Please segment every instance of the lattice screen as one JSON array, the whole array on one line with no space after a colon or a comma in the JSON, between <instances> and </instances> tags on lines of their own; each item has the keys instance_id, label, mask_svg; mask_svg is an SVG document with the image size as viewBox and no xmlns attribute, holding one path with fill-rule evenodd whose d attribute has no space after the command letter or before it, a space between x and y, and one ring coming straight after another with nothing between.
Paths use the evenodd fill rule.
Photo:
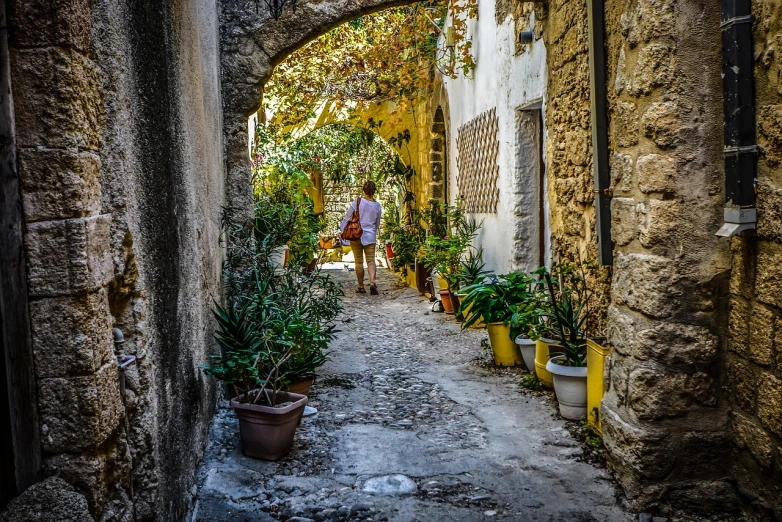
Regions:
<instances>
[{"instance_id":1,"label":"lattice screen","mask_svg":"<svg viewBox=\"0 0 782 522\"><path fill-rule=\"evenodd\" d=\"M482 113L475 118L459 128L456 142L457 146L457 165L458 169L457 182L459 196L463 198L463 208L466 212L477 213L496 213L499 196L498 180L499 174L499 167L497 162L499 143L497 138L498 130L498 121L495 108Z\"/></svg>"}]
</instances>

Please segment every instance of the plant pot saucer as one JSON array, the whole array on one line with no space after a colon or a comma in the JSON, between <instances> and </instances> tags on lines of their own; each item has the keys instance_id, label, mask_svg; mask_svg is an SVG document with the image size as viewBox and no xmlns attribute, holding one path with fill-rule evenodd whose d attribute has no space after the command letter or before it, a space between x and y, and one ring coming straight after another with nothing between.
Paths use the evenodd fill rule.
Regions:
<instances>
[{"instance_id":1,"label":"plant pot saucer","mask_svg":"<svg viewBox=\"0 0 782 522\"><path fill-rule=\"evenodd\" d=\"M305 405L303 413L304 418L305 417L312 416L318 413L317 409L313 407Z\"/></svg>"}]
</instances>

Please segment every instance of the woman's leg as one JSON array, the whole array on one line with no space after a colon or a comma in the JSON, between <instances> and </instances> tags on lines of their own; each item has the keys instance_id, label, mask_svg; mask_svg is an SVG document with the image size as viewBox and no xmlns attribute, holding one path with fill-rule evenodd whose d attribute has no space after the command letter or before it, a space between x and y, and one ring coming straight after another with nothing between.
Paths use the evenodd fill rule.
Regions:
<instances>
[{"instance_id":1,"label":"woman's leg","mask_svg":"<svg viewBox=\"0 0 782 522\"><path fill-rule=\"evenodd\" d=\"M350 244L354 257L355 265L355 271L359 286L359 288L364 288L364 255L362 243L359 239L358 241L351 241Z\"/></svg>"},{"instance_id":2,"label":"woman's leg","mask_svg":"<svg viewBox=\"0 0 782 522\"><path fill-rule=\"evenodd\" d=\"M376 264L375 260L376 250L376 244L372 244L364 246L364 252L366 259L369 275L370 285L374 285L376 278Z\"/></svg>"}]
</instances>

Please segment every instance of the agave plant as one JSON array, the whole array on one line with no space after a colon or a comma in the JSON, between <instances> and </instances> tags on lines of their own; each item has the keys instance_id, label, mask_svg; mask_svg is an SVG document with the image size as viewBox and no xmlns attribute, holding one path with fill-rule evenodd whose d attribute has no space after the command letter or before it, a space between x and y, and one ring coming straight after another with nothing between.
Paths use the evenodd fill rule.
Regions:
<instances>
[{"instance_id":1,"label":"agave plant","mask_svg":"<svg viewBox=\"0 0 782 522\"><path fill-rule=\"evenodd\" d=\"M547 315L554 320L551 327L562 344L565 362L566 366L581 367L586 366L586 335L583 330L589 315L585 310L588 300L578 300L573 298L573 293L567 290L556 292L549 272L544 275L550 299L550 311Z\"/></svg>"}]
</instances>

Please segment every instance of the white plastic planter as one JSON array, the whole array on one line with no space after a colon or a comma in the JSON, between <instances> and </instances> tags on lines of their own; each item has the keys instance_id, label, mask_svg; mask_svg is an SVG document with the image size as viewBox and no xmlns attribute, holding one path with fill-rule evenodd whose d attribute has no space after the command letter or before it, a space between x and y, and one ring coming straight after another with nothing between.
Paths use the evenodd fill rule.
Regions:
<instances>
[{"instance_id":1,"label":"white plastic planter","mask_svg":"<svg viewBox=\"0 0 782 522\"><path fill-rule=\"evenodd\" d=\"M530 373L535 373L536 341L530 339L525 336L518 336L515 340L516 344L519 346L524 362Z\"/></svg>"},{"instance_id":2,"label":"white plastic planter","mask_svg":"<svg viewBox=\"0 0 782 522\"><path fill-rule=\"evenodd\" d=\"M554 389L559 403L560 413L563 418L570 420L579 420L587 415L587 367L572 367L557 363L565 360L564 355L551 358L545 367L553 376Z\"/></svg>"}]
</instances>

